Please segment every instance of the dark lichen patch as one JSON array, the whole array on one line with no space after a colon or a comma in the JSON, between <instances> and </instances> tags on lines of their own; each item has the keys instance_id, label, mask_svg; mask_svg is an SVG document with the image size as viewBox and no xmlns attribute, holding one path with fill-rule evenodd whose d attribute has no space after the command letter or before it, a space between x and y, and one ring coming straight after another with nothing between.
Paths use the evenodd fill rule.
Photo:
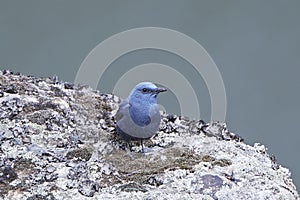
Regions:
<instances>
[{"instance_id":1,"label":"dark lichen patch","mask_svg":"<svg viewBox=\"0 0 300 200\"><path fill-rule=\"evenodd\" d=\"M57 199L53 196L53 193L52 195L51 193L46 195L36 194L27 198L27 200L53 200Z\"/></svg>"},{"instance_id":2,"label":"dark lichen patch","mask_svg":"<svg viewBox=\"0 0 300 200\"><path fill-rule=\"evenodd\" d=\"M159 178L155 176L151 176L147 181L148 184L154 186L158 187L159 186L163 184L163 181L159 179Z\"/></svg>"},{"instance_id":3,"label":"dark lichen patch","mask_svg":"<svg viewBox=\"0 0 300 200\"><path fill-rule=\"evenodd\" d=\"M18 176L16 172L15 173L15 169L10 166L4 166L0 168L0 182L5 183L3 184L8 184L14 180L18 178Z\"/></svg>"},{"instance_id":4,"label":"dark lichen patch","mask_svg":"<svg viewBox=\"0 0 300 200\"><path fill-rule=\"evenodd\" d=\"M137 191L146 192L149 190L145 189L147 188L143 186L134 182L130 182L132 183L125 184L118 187L119 190L126 192L139 192Z\"/></svg>"},{"instance_id":5,"label":"dark lichen patch","mask_svg":"<svg viewBox=\"0 0 300 200\"><path fill-rule=\"evenodd\" d=\"M120 179L118 178L120 177L108 175L102 174L102 176L100 180L99 179L99 184L101 188L110 187L115 185L116 184L120 184L122 183Z\"/></svg>"},{"instance_id":6,"label":"dark lichen patch","mask_svg":"<svg viewBox=\"0 0 300 200\"><path fill-rule=\"evenodd\" d=\"M8 184L18 178L18 176L16 172L15 173L15 169L8 165L7 165L5 166L0 167L0 197L6 194L7 194L7 192L13 188L13 187Z\"/></svg>"},{"instance_id":7,"label":"dark lichen patch","mask_svg":"<svg viewBox=\"0 0 300 200\"><path fill-rule=\"evenodd\" d=\"M13 165L13 169L11 166L7 165L0 168L0 172L1 176L0 177L0 196L5 195L11 190L22 191L28 190L31 186L25 181L29 179L29 175L33 173L34 169L33 170L33 165L30 160L24 159L20 159L15 161ZM18 184L14 185L10 185L10 183L17 179L21 179L21 180Z\"/></svg>"},{"instance_id":8,"label":"dark lichen patch","mask_svg":"<svg viewBox=\"0 0 300 200\"><path fill-rule=\"evenodd\" d=\"M92 149L84 148L79 148L81 149L76 149L71 151L67 153L66 158L70 160L71 159L76 158L81 159L87 161L91 158L92 154Z\"/></svg>"},{"instance_id":9,"label":"dark lichen patch","mask_svg":"<svg viewBox=\"0 0 300 200\"><path fill-rule=\"evenodd\" d=\"M16 85L11 84L13 85L8 85L4 90L4 92L12 94L17 94L18 92L18 87L17 89Z\"/></svg>"},{"instance_id":10,"label":"dark lichen patch","mask_svg":"<svg viewBox=\"0 0 300 200\"><path fill-rule=\"evenodd\" d=\"M27 159L18 159L20 160L16 160L14 164L15 171L16 171L19 177L27 177L31 174L33 174L36 170L34 169L35 165L31 160Z\"/></svg>"},{"instance_id":11,"label":"dark lichen patch","mask_svg":"<svg viewBox=\"0 0 300 200\"><path fill-rule=\"evenodd\" d=\"M95 108L100 110L101 111L111 112L112 111L116 108L116 102L113 101L115 97L116 96L112 96L112 98L106 98L109 96L105 94L104 93L102 97L96 97L95 99L97 100L95 106ZM103 97L104 95L104 99Z\"/></svg>"},{"instance_id":12,"label":"dark lichen patch","mask_svg":"<svg viewBox=\"0 0 300 200\"><path fill-rule=\"evenodd\" d=\"M0 183L0 200L2 197L3 199L5 195L11 190L12 190L13 187L9 185L5 184L1 182Z\"/></svg>"},{"instance_id":13,"label":"dark lichen patch","mask_svg":"<svg viewBox=\"0 0 300 200\"><path fill-rule=\"evenodd\" d=\"M212 164L212 166L218 166L223 167L231 165L233 163L229 160L225 159L217 159L209 155L206 155L202 157L201 161L204 162L208 162Z\"/></svg>"},{"instance_id":14,"label":"dark lichen patch","mask_svg":"<svg viewBox=\"0 0 300 200\"><path fill-rule=\"evenodd\" d=\"M212 162L216 159L215 158L209 155L204 155L201 160L204 162Z\"/></svg>"},{"instance_id":15,"label":"dark lichen patch","mask_svg":"<svg viewBox=\"0 0 300 200\"><path fill-rule=\"evenodd\" d=\"M223 167L231 165L233 163L229 160L225 159L217 159L219 160L215 160L212 164L214 166L218 166Z\"/></svg>"}]
</instances>

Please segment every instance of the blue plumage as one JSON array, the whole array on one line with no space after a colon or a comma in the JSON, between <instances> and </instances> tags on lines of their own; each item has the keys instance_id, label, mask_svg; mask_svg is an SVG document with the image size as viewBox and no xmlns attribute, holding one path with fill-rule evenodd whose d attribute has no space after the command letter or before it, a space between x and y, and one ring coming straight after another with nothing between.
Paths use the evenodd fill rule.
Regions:
<instances>
[{"instance_id":1,"label":"blue plumage","mask_svg":"<svg viewBox=\"0 0 300 200\"><path fill-rule=\"evenodd\" d=\"M147 139L153 136L159 127L161 117L159 112L159 108L157 102L157 95L161 92L167 91L165 88L159 88L152 83L148 82L142 82L135 86L132 90L129 96L120 103L118 113L117 111L116 118L117 122L116 129L121 138L127 141L134 140L138 140Z\"/></svg>"}]
</instances>

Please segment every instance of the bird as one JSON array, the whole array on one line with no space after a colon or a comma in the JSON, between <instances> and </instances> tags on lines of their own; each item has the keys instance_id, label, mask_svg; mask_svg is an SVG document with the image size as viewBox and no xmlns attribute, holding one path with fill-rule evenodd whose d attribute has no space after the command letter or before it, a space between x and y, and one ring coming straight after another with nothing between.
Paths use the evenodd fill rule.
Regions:
<instances>
[{"instance_id":1,"label":"bird","mask_svg":"<svg viewBox=\"0 0 300 200\"><path fill-rule=\"evenodd\" d=\"M143 141L144 139L148 139L152 137L158 129L161 121L161 116L159 111L159 107L157 103L157 97L159 93L167 91L167 89L165 88L158 87L154 84L150 82L141 82L134 87L131 91L128 97L120 102L118 110L116 114L116 130L120 137L127 142L141 140L142 152L144 152Z\"/></svg>"}]
</instances>

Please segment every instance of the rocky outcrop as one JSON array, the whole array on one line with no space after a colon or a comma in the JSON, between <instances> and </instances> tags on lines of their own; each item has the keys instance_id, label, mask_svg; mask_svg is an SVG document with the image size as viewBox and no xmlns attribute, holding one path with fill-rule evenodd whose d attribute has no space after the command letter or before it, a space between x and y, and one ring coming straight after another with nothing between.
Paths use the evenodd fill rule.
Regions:
<instances>
[{"instance_id":1,"label":"rocky outcrop","mask_svg":"<svg viewBox=\"0 0 300 200\"><path fill-rule=\"evenodd\" d=\"M109 94L102 94L87 87L59 81L57 77L51 78L38 78L16 74L6 70L0 72L0 198L7 199L111 199L300 199L291 178L289 170L277 163L275 157L268 154L265 146L260 144L252 146L246 145L239 136L229 131L224 123L196 121L180 116L164 114L159 130L153 138L145 142L145 152L141 153L140 143L131 143L129 148L125 142L119 140L114 128L115 124L114 116L118 108L119 97Z\"/></svg>"}]
</instances>

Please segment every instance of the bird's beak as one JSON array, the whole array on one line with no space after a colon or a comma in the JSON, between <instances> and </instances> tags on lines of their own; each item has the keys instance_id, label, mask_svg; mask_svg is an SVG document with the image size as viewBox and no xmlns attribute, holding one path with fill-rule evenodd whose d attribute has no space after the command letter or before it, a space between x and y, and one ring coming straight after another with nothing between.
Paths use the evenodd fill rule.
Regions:
<instances>
[{"instance_id":1,"label":"bird's beak","mask_svg":"<svg viewBox=\"0 0 300 200\"><path fill-rule=\"evenodd\" d=\"M168 90L165 88L156 88L155 92L158 93L164 92Z\"/></svg>"}]
</instances>

